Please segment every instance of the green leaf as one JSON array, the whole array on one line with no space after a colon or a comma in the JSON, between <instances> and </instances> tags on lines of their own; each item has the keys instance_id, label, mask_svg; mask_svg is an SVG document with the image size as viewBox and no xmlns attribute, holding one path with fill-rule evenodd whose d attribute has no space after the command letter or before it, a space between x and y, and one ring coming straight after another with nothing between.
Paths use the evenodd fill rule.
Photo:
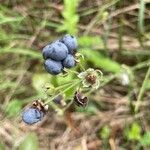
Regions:
<instances>
[{"instance_id":1,"label":"green leaf","mask_svg":"<svg viewBox=\"0 0 150 150\"><path fill-rule=\"evenodd\" d=\"M12 88L16 86L18 84L16 82L4 81L6 82L2 82L0 88L0 90L3 90L8 88Z\"/></svg>"},{"instance_id":2,"label":"green leaf","mask_svg":"<svg viewBox=\"0 0 150 150\"><path fill-rule=\"evenodd\" d=\"M28 134L20 145L19 148L19 150L38 150L38 140L36 134L32 133L31 133L29 134Z\"/></svg>"},{"instance_id":3,"label":"green leaf","mask_svg":"<svg viewBox=\"0 0 150 150\"><path fill-rule=\"evenodd\" d=\"M1 24L5 24L8 23L6 24L13 22L21 22L19 21L23 20L24 17L13 17L3 16L1 13L0 18L0 26Z\"/></svg>"},{"instance_id":4,"label":"green leaf","mask_svg":"<svg viewBox=\"0 0 150 150\"><path fill-rule=\"evenodd\" d=\"M0 143L0 150L5 150L5 147L4 142L3 144L1 140Z\"/></svg>"},{"instance_id":5,"label":"green leaf","mask_svg":"<svg viewBox=\"0 0 150 150\"><path fill-rule=\"evenodd\" d=\"M34 74L32 80L32 84L33 86L36 90L40 96L45 98L46 94L46 93L50 95L51 95L55 94L64 90L70 86L73 86L71 85L76 83L76 82L74 78L74 74L70 72L64 77L63 75L54 76L47 73L45 74ZM78 85L77 85L73 87L68 90L64 93L67 99L71 98L75 92L76 89ZM46 86L50 88L50 89L45 92L45 88ZM58 92L54 93L55 90L56 89L57 89L56 91ZM54 87L55 89L53 89Z\"/></svg>"},{"instance_id":6,"label":"green leaf","mask_svg":"<svg viewBox=\"0 0 150 150\"><path fill-rule=\"evenodd\" d=\"M125 133L127 138L129 139L127 140L140 140L141 138L141 128L137 123L133 123L130 129L126 129Z\"/></svg>"},{"instance_id":7,"label":"green leaf","mask_svg":"<svg viewBox=\"0 0 150 150\"><path fill-rule=\"evenodd\" d=\"M79 85L75 86L66 91L65 94L66 99L72 99L76 90L77 90L77 86Z\"/></svg>"},{"instance_id":8,"label":"green leaf","mask_svg":"<svg viewBox=\"0 0 150 150\"><path fill-rule=\"evenodd\" d=\"M50 75L49 76L49 81L52 85L56 87L59 86L64 85L64 84L72 82L74 78L73 77L73 73L70 73L70 72L65 76L61 75L61 74L56 76Z\"/></svg>"},{"instance_id":9,"label":"green leaf","mask_svg":"<svg viewBox=\"0 0 150 150\"><path fill-rule=\"evenodd\" d=\"M119 73L121 70L121 65L118 63L114 61L108 57L105 56L100 53L99 51L86 49L82 49L81 52L85 57L87 60L88 61L92 62L94 66L95 65L97 67L104 69L106 71L114 73Z\"/></svg>"},{"instance_id":10,"label":"green leaf","mask_svg":"<svg viewBox=\"0 0 150 150\"><path fill-rule=\"evenodd\" d=\"M66 31L71 34L75 35L77 32L77 24L79 20L79 16L76 13L79 2L79 0L64 0L64 8L62 14L63 18L64 16L63 24L58 27L57 30L57 31L61 32L59 31Z\"/></svg>"},{"instance_id":11,"label":"green leaf","mask_svg":"<svg viewBox=\"0 0 150 150\"><path fill-rule=\"evenodd\" d=\"M35 51L30 49L20 48L22 47L18 48L20 47L16 48L2 47L4 48L0 48L0 56L2 52L2 54L5 53L12 53L19 54L27 56L30 56L31 58L40 59L40 61L42 57L41 53L40 53L37 51Z\"/></svg>"},{"instance_id":12,"label":"green leaf","mask_svg":"<svg viewBox=\"0 0 150 150\"><path fill-rule=\"evenodd\" d=\"M46 84L50 82L50 75L47 73L43 74L45 73L41 74L34 74L32 78L32 86L35 88L39 95L43 96L44 98L45 95L44 89L45 90L44 88Z\"/></svg>"},{"instance_id":13,"label":"green leaf","mask_svg":"<svg viewBox=\"0 0 150 150\"><path fill-rule=\"evenodd\" d=\"M66 75L68 76L63 77L65 76L58 76L57 79L57 86L62 86L66 84L70 84L66 87L65 85L64 89L63 87L60 92L64 90L65 90L65 89L70 87L72 88L69 89L64 93L67 100L68 99L72 98L76 90L79 85L80 84L74 85L75 86L71 87L73 84L76 84L76 79L74 78L74 74L70 72Z\"/></svg>"},{"instance_id":14,"label":"green leaf","mask_svg":"<svg viewBox=\"0 0 150 150\"><path fill-rule=\"evenodd\" d=\"M22 106L22 102L19 100L11 100L6 107L5 111L8 116L9 117L13 117L17 115L21 110Z\"/></svg>"},{"instance_id":15,"label":"green leaf","mask_svg":"<svg viewBox=\"0 0 150 150\"><path fill-rule=\"evenodd\" d=\"M89 103L88 104L85 108L77 106L76 107L76 111L85 113L89 115L92 115L97 113L98 111L97 107L91 102Z\"/></svg>"},{"instance_id":16,"label":"green leaf","mask_svg":"<svg viewBox=\"0 0 150 150\"><path fill-rule=\"evenodd\" d=\"M145 87L144 85L145 90L150 90L150 80L149 80L145 83Z\"/></svg>"},{"instance_id":17,"label":"green leaf","mask_svg":"<svg viewBox=\"0 0 150 150\"><path fill-rule=\"evenodd\" d=\"M141 145L146 146L150 146L150 132L146 132L142 137L140 140Z\"/></svg>"},{"instance_id":18,"label":"green leaf","mask_svg":"<svg viewBox=\"0 0 150 150\"><path fill-rule=\"evenodd\" d=\"M101 131L100 133L100 137L103 139L108 139L110 135L110 128L108 126L104 126Z\"/></svg>"},{"instance_id":19,"label":"green leaf","mask_svg":"<svg viewBox=\"0 0 150 150\"><path fill-rule=\"evenodd\" d=\"M103 49L104 48L104 44L102 40L99 36L92 36L94 37L90 36L83 36L79 38L78 37L78 42L81 47L93 47L98 46L98 47Z\"/></svg>"},{"instance_id":20,"label":"green leaf","mask_svg":"<svg viewBox=\"0 0 150 150\"><path fill-rule=\"evenodd\" d=\"M57 76L57 83L58 85L62 85L66 83L72 82L73 80L73 74L72 73L68 73L65 77L60 75L61 76Z\"/></svg>"}]
</instances>

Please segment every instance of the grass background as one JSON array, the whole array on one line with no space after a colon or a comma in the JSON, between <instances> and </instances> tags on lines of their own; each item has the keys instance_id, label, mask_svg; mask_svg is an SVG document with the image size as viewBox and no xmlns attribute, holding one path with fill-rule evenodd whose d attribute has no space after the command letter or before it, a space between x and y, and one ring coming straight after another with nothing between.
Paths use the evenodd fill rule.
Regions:
<instances>
[{"instance_id":1,"label":"grass background","mask_svg":"<svg viewBox=\"0 0 150 150\"><path fill-rule=\"evenodd\" d=\"M149 149L150 143L150 119L149 115L150 101L149 103L150 95L150 30L150 2L147 0L132 0L128 1L122 0L62 0L49 0L31 0L33 1L25 0L6 0L0 2L0 104L0 150L8 149L33 150L41 149L62 150L66 149L71 150L88 150L109 149L113 150L132 149ZM57 115L53 109L50 110L44 121L34 126L27 126L22 123L20 117L22 108L37 98L43 98L43 85L51 80L51 76L46 73L43 66L43 59L41 53L42 48L48 43L62 36L67 33L69 33L77 36L79 45L79 51L86 57L82 64L85 69L90 67L101 69L104 75L105 84L101 85L100 89L93 93L89 97L89 106L85 109L78 109L70 115L61 116ZM130 80L128 85L122 85L122 78L118 78L119 74L122 70L124 67L124 72L129 76ZM72 131L68 126L68 122L79 128L79 133ZM57 82L63 85L64 78L57 77ZM70 80L69 76L66 80Z\"/></svg>"}]
</instances>

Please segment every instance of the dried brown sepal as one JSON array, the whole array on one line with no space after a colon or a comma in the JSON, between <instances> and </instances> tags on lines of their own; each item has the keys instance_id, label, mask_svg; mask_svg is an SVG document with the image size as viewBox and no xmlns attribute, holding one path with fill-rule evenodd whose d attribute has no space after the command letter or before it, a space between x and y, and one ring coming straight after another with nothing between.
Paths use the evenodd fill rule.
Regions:
<instances>
[{"instance_id":1,"label":"dried brown sepal","mask_svg":"<svg viewBox=\"0 0 150 150\"><path fill-rule=\"evenodd\" d=\"M95 75L90 74L85 77L86 81L92 85L96 83L96 79L97 79Z\"/></svg>"},{"instance_id":2,"label":"dried brown sepal","mask_svg":"<svg viewBox=\"0 0 150 150\"><path fill-rule=\"evenodd\" d=\"M88 98L81 93L82 92L76 91L74 97L74 101L77 106L86 107L88 103Z\"/></svg>"},{"instance_id":3,"label":"dried brown sepal","mask_svg":"<svg viewBox=\"0 0 150 150\"><path fill-rule=\"evenodd\" d=\"M46 113L48 109L48 105L46 105L40 100L36 100L32 103L32 107L37 109L45 113Z\"/></svg>"}]
</instances>

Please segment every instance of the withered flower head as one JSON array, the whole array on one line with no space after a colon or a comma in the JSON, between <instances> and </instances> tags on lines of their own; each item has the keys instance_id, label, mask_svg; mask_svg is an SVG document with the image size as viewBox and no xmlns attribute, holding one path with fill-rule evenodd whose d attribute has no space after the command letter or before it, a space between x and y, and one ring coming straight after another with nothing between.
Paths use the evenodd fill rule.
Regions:
<instances>
[{"instance_id":1,"label":"withered flower head","mask_svg":"<svg viewBox=\"0 0 150 150\"><path fill-rule=\"evenodd\" d=\"M77 104L79 106L86 107L88 103L88 98L83 95L84 94L78 91L76 91L74 96L74 100L75 104Z\"/></svg>"},{"instance_id":2,"label":"withered flower head","mask_svg":"<svg viewBox=\"0 0 150 150\"><path fill-rule=\"evenodd\" d=\"M91 87L97 89L98 88L100 84L100 80L102 75L102 72L99 70L95 70L91 68L89 68L89 69L83 72L82 72L79 74L78 75L79 78L84 79L82 81L83 87Z\"/></svg>"}]
</instances>

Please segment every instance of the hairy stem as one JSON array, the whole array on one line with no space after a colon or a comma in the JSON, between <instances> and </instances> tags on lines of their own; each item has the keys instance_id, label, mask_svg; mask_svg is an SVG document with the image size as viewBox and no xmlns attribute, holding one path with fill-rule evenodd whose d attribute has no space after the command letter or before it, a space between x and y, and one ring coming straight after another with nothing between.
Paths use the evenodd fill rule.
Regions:
<instances>
[{"instance_id":1,"label":"hairy stem","mask_svg":"<svg viewBox=\"0 0 150 150\"><path fill-rule=\"evenodd\" d=\"M137 101L135 107L135 114L137 112L139 108L140 102L142 99L143 95L145 91L145 85L148 80L148 79L150 75L150 67L149 67L144 79L143 84L142 82L142 86L138 95Z\"/></svg>"}]
</instances>

